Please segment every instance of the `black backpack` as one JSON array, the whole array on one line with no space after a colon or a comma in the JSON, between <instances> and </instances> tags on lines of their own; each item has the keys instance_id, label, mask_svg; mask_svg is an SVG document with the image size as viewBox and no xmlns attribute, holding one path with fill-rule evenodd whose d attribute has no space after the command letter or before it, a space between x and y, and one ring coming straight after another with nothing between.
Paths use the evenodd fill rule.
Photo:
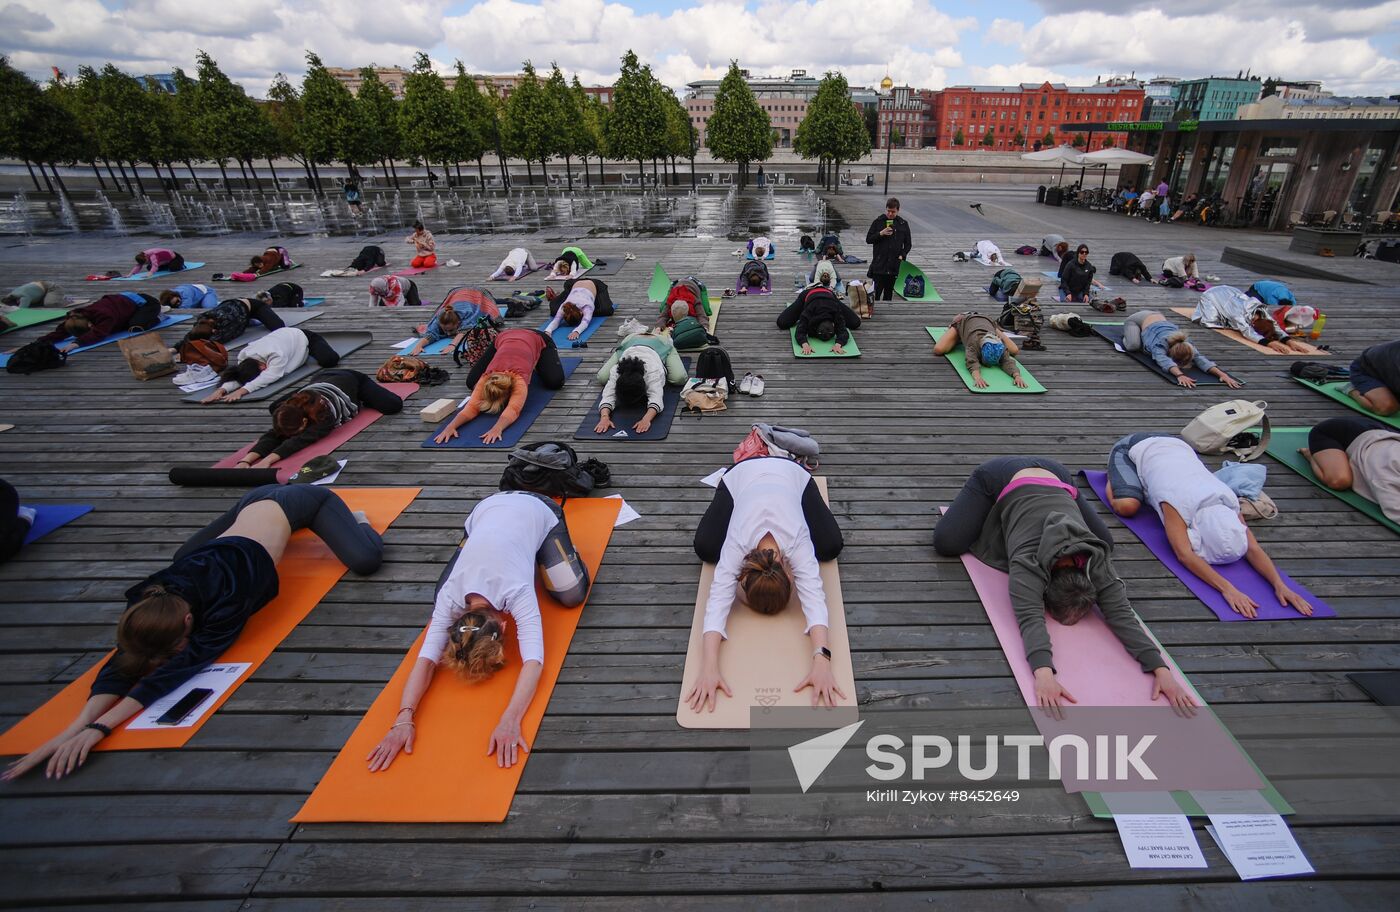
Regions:
<instances>
[{"instance_id":1,"label":"black backpack","mask_svg":"<svg viewBox=\"0 0 1400 912\"><path fill-rule=\"evenodd\" d=\"M52 344L41 340L37 340L26 344L11 354L5 370L10 373L28 375L38 371L66 366L67 354L60 351Z\"/></svg>"},{"instance_id":2,"label":"black backpack","mask_svg":"<svg viewBox=\"0 0 1400 912\"><path fill-rule=\"evenodd\" d=\"M1180 277L1172 275L1162 279L1160 284L1165 287L1174 288L1181 288L1185 287L1185 281Z\"/></svg>"},{"instance_id":3,"label":"black backpack","mask_svg":"<svg viewBox=\"0 0 1400 912\"><path fill-rule=\"evenodd\" d=\"M923 277L914 275L907 275L905 281L901 295L906 298L923 298L925 291L925 285Z\"/></svg>"},{"instance_id":4,"label":"black backpack","mask_svg":"<svg viewBox=\"0 0 1400 912\"><path fill-rule=\"evenodd\" d=\"M732 389L735 383L735 377L729 356L725 350L714 345L700 352L696 363L694 377L702 379L716 379L724 378Z\"/></svg>"},{"instance_id":5,"label":"black backpack","mask_svg":"<svg viewBox=\"0 0 1400 912\"><path fill-rule=\"evenodd\" d=\"M528 491L551 497L587 496L595 486L595 478L579 461L576 453L568 444L558 441L547 441L539 443L520 446L511 454L498 486L503 491ZM518 455L522 451L535 451L547 446L555 448L566 456L566 465L555 467L544 467ZM603 466L595 460L589 460L590 467Z\"/></svg>"},{"instance_id":6,"label":"black backpack","mask_svg":"<svg viewBox=\"0 0 1400 912\"><path fill-rule=\"evenodd\" d=\"M267 289L267 294L272 298L272 306L276 308L299 308L304 306L304 291L300 285L289 282L283 282L274 285Z\"/></svg>"},{"instance_id":7,"label":"black backpack","mask_svg":"<svg viewBox=\"0 0 1400 912\"><path fill-rule=\"evenodd\" d=\"M1318 384L1322 384L1339 380L1345 380L1349 378L1349 374L1346 369L1318 362L1296 361L1290 365L1289 373L1296 378Z\"/></svg>"}]
</instances>

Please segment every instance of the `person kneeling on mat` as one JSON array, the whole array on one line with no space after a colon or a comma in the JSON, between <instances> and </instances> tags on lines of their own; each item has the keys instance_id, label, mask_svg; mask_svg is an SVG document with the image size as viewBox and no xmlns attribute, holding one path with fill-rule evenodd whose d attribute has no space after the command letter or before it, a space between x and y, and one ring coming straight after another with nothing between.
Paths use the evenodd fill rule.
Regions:
<instances>
[{"instance_id":1,"label":"person kneeling on mat","mask_svg":"<svg viewBox=\"0 0 1400 912\"><path fill-rule=\"evenodd\" d=\"M1400 524L1400 433L1372 419L1361 417L1339 417L1325 420L1311 429L1308 436L1308 447L1298 451L1307 461L1317 479L1332 490L1352 490L1358 495L1377 504L1388 519Z\"/></svg>"},{"instance_id":2,"label":"person kneeling on mat","mask_svg":"<svg viewBox=\"0 0 1400 912\"><path fill-rule=\"evenodd\" d=\"M763 615L773 615L786 609L794 589L807 621L806 632L814 649L811 669L795 690L812 689L812 706L830 706L847 697L835 684L828 645L827 599L817 562L837 559L843 547L842 534L814 479L802 465L783 457L769 456L745 459L726 470L696 532L693 547L702 561L716 564L705 612L702 673L685 699L692 711L713 710L721 693L734 697L719 671L719 653L726 634L726 621L736 601Z\"/></svg>"},{"instance_id":3,"label":"person kneeling on mat","mask_svg":"<svg viewBox=\"0 0 1400 912\"><path fill-rule=\"evenodd\" d=\"M1192 316L1193 321L1209 327L1228 328L1237 332L1247 340L1281 353L1293 351L1306 353L1312 350L1312 346L1302 340L1290 337L1279 325L1262 301L1234 287L1219 284L1207 290L1200 295Z\"/></svg>"},{"instance_id":4,"label":"person kneeling on mat","mask_svg":"<svg viewBox=\"0 0 1400 912\"><path fill-rule=\"evenodd\" d=\"M220 376L223 384L201 402L205 404L220 402L231 403L274 383L302 366L310 356L323 368L336 367L340 357L333 347L321 336L303 328L284 326L246 345L239 351L236 363L230 365Z\"/></svg>"},{"instance_id":5,"label":"person kneeling on mat","mask_svg":"<svg viewBox=\"0 0 1400 912\"><path fill-rule=\"evenodd\" d=\"M62 307L65 303L65 298L61 289L57 284L42 280L37 280L20 285L0 299L0 306L20 308L37 307Z\"/></svg>"},{"instance_id":6,"label":"person kneeling on mat","mask_svg":"<svg viewBox=\"0 0 1400 912\"><path fill-rule=\"evenodd\" d=\"M687 377L686 366L667 336L648 333L633 333L620 342L613 354L598 372L598 381L605 385L599 404L599 420L593 432L601 434L613 429L612 414L617 405L629 408L646 408L645 414L632 428L637 434L647 433L654 419L664 409L664 386L685 384Z\"/></svg>"},{"instance_id":7,"label":"person kneeling on mat","mask_svg":"<svg viewBox=\"0 0 1400 912\"><path fill-rule=\"evenodd\" d=\"M1069 471L1061 464L1049 458L1008 456L991 459L974 470L934 530L933 545L938 554L953 558L969 552L988 565L1009 575L1009 593L1034 679L1037 704L1054 717L1060 718L1062 702L1078 702L1056 679L1050 636L1045 621L1046 614L1061 624L1074 625L1098 607L1110 631L1153 679L1152 700L1163 694L1179 713L1193 714L1195 702L1188 690L1176 681L1151 637L1146 633L1130 605L1124 584L1111 564L1112 534L1073 484Z\"/></svg>"},{"instance_id":8,"label":"person kneeling on mat","mask_svg":"<svg viewBox=\"0 0 1400 912\"><path fill-rule=\"evenodd\" d=\"M812 354L813 350L808 340L809 336L824 342L835 340L832 350L835 354L844 354L844 345L851 339L849 330L859 328L862 320L850 307L841 302L831 290L819 285L803 290L792 303L780 313L776 320L777 327L784 330L796 328L795 337L804 355Z\"/></svg>"},{"instance_id":9,"label":"person kneeling on mat","mask_svg":"<svg viewBox=\"0 0 1400 912\"><path fill-rule=\"evenodd\" d=\"M436 443L443 444L457 437L459 428L482 414L500 414L496 424L480 437L484 444L500 442L504 432L518 419L526 400L532 376L538 370L542 386L551 390L563 388L566 378L556 345L548 333L533 329L515 328L500 332L493 343L472 366L467 377L467 384L472 390L469 400L447 427L434 438Z\"/></svg>"},{"instance_id":10,"label":"person kneeling on mat","mask_svg":"<svg viewBox=\"0 0 1400 912\"><path fill-rule=\"evenodd\" d=\"M195 283L177 285L162 292L159 296L161 307L176 309L211 309L217 307L219 302L216 290L209 285Z\"/></svg>"},{"instance_id":11,"label":"person kneeling on mat","mask_svg":"<svg viewBox=\"0 0 1400 912\"><path fill-rule=\"evenodd\" d=\"M1251 284L1245 293L1263 302L1268 308L1275 309L1281 307L1291 307L1297 304L1295 296L1286 284L1272 280L1260 280Z\"/></svg>"},{"instance_id":12,"label":"person kneeling on mat","mask_svg":"<svg viewBox=\"0 0 1400 912\"><path fill-rule=\"evenodd\" d=\"M1242 385L1197 350L1188 340L1188 335L1158 313L1151 311L1139 311L1129 316L1124 323L1123 347L1126 352L1145 351L1159 367L1170 374L1180 386L1191 389L1196 387L1196 382L1184 372L1192 366L1218 378L1231 389L1238 389Z\"/></svg>"},{"instance_id":13,"label":"person kneeling on mat","mask_svg":"<svg viewBox=\"0 0 1400 912\"><path fill-rule=\"evenodd\" d=\"M177 688L221 657L233 645L253 615L279 595L278 564L294 530L311 529L352 572L365 576L374 573L382 563L383 541L362 514L354 514L329 487L265 485L246 493L233 508L187 540L167 567L126 590L127 606L117 625L115 654L103 665L77 718L53 739L11 765L3 776L10 780L47 761L47 776L58 779L81 768L90 751L116 727Z\"/></svg>"},{"instance_id":14,"label":"person kneeling on mat","mask_svg":"<svg viewBox=\"0 0 1400 912\"><path fill-rule=\"evenodd\" d=\"M263 253L252 257L247 271L260 275L264 275L291 267L293 263L287 250L283 247L267 247Z\"/></svg>"},{"instance_id":15,"label":"person kneeling on mat","mask_svg":"<svg viewBox=\"0 0 1400 912\"><path fill-rule=\"evenodd\" d=\"M592 263L580 248L571 246L564 249L551 265L550 270L551 277L573 279L581 275L592 267Z\"/></svg>"},{"instance_id":16,"label":"person kneeling on mat","mask_svg":"<svg viewBox=\"0 0 1400 912\"><path fill-rule=\"evenodd\" d=\"M128 275L136 275L144 271L149 276L159 271L174 272L182 271L186 268L184 258L177 252L164 248L152 248L137 253L134 258L136 265Z\"/></svg>"},{"instance_id":17,"label":"person kneeling on mat","mask_svg":"<svg viewBox=\"0 0 1400 912\"><path fill-rule=\"evenodd\" d=\"M1372 346L1364 350L1350 365L1350 386L1347 391L1349 396L1366 410L1382 416L1390 416L1400 412L1400 340Z\"/></svg>"},{"instance_id":18,"label":"person kneeling on mat","mask_svg":"<svg viewBox=\"0 0 1400 912\"><path fill-rule=\"evenodd\" d=\"M435 241L433 234L425 228L422 220L414 220L412 234L405 239L405 243L415 245L415 254L410 264L412 268L432 268L436 266Z\"/></svg>"},{"instance_id":19,"label":"person kneeling on mat","mask_svg":"<svg viewBox=\"0 0 1400 912\"><path fill-rule=\"evenodd\" d=\"M746 262L741 270L738 285L738 293L743 294L763 291L769 284L770 279L768 270L761 257Z\"/></svg>"},{"instance_id":20,"label":"person kneeling on mat","mask_svg":"<svg viewBox=\"0 0 1400 912\"><path fill-rule=\"evenodd\" d=\"M1027 384L1014 357L1019 351L1014 341L987 316L970 311L956 315L948 328L936 342L934 349L935 355L948 355L961 342L964 348L965 362L977 388L986 388L990 384L981 376L981 366L998 367L1007 374L1018 388L1026 388Z\"/></svg>"},{"instance_id":21,"label":"person kneeling on mat","mask_svg":"<svg viewBox=\"0 0 1400 912\"><path fill-rule=\"evenodd\" d=\"M570 279L557 294L553 294L551 289L546 289L546 295L549 299L552 317L543 331L551 334L562 324L574 327L567 337L573 341L578 340L586 330L594 317L611 316L614 312L614 306L605 283L599 280L581 279Z\"/></svg>"},{"instance_id":22,"label":"person kneeling on mat","mask_svg":"<svg viewBox=\"0 0 1400 912\"><path fill-rule=\"evenodd\" d=\"M1199 279L1199 273L1195 253L1189 253L1181 256L1166 258L1163 263L1162 272L1167 278L1194 279Z\"/></svg>"},{"instance_id":23,"label":"person kneeling on mat","mask_svg":"<svg viewBox=\"0 0 1400 912\"><path fill-rule=\"evenodd\" d=\"M1218 591L1235 612L1247 618L1257 618L1258 604L1215 571L1212 565L1230 564L1243 558L1271 584L1280 606L1290 605L1306 616L1313 610L1305 599L1287 587L1270 557L1266 554L1241 516L1238 496L1226 484L1210 472L1187 442L1173 435L1151 432L1124 436L1114 446L1109 454L1107 492L1113 510L1120 516L1135 516L1145 501L1158 513L1177 560L1203 581Z\"/></svg>"},{"instance_id":24,"label":"person kneeling on mat","mask_svg":"<svg viewBox=\"0 0 1400 912\"><path fill-rule=\"evenodd\" d=\"M490 280L505 280L519 277L541 268L527 249L522 247L512 249L494 272L490 276Z\"/></svg>"},{"instance_id":25,"label":"person kneeling on mat","mask_svg":"<svg viewBox=\"0 0 1400 912\"><path fill-rule=\"evenodd\" d=\"M772 249L772 242L767 236L758 236L747 241L747 252L753 259L760 260L765 259Z\"/></svg>"},{"instance_id":26,"label":"person kneeling on mat","mask_svg":"<svg viewBox=\"0 0 1400 912\"><path fill-rule=\"evenodd\" d=\"M369 284L371 299L371 306L422 306L422 301L414 281L405 277L391 275L373 278Z\"/></svg>"},{"instance_id":27,"label":"person kneeling on mat","mask_svg":"<svg viewBox=\"0 0 1400 912\"><path fill-rule=\"evenodd\" d=\"M984 266L1006 266L1005 262L998 246L992 241L985 239L977 242L974 249L964 254L965 258L975 261Z\"/></svg>"},{"instance_id":28,"label":"person kneeling on mat","mask_svg":"<svg viewBox=\"0 0 1400 912\"><path fill-rule=\"evenodd\" d=\"M1113 276L1120 276L1128 279L1135 284L1139 284L1143 281L1151 281L1151 276L1145 265L1137 256L1130 252L1119 252L1112 255L1109 274Z\"/></svg>"},{"instance_id":29,"label":"person kneeling on mat","mask_svg":"<svg viewBox=\"0 0 1400 912\"><path fill-rule=\"evenodd\" d=\"M822 259L816 262L808 276L807 287L821 286L836 291L840 289L842 282L834 260Z\"/></svg>"},{"instance_id":30,"label":"person kneeling on mat","mask_svg":"<svg viewBox=\"0 0 1400 912\"><path fill-rule=\"evenodd\" d=\"M183 342L202 339L215 341L226 346L241 336L247 329L250 321L255 320L270 331L283 328L286 324L270 304L258 299L238 298L224 301L198 316L186 336L171 351L176 351Z\"/></svg>"},{"instance_id":31,"label":"person kneeling on mat","mask_svg":"<svg viewBox=\"0 0 1400 912\"><path fill-rule=\"evenodd\" d=\"M545 649L543 625L536 589L536 579L554 601L569 609L582 606L590 587L589 571L572 544L561 508L553 500L533 492L505 491L487 497L475 506L465 523L465 542L438 582L433 611L418 658L405 685L395 722L367 758L370 772L387 770L401 751L412 753L417 734L414 714L440 663L472 681L484 681L506 666L505 640L513 620L522 664L512 697L487 743L487 754L496 756L499 767L511 767L529 751L520 723L536 692L542 674Z\"/></svg>"},{"instance_id":32,"label":"person kneeling on mat","mask_svg":"<svg viewBox=\"0 0 1400 912\"><path fill-rule=\"evenodd\" d=\"M75 341L60 347L61 351L69 352L80 347L97 344L118 333L129 331L147 331L160 322L161 310L159 301L152 296L133 292L107 294L90 304L73 309L58 324L57 328L39 337L39 341L56 344L71 336Z\"/></svg>"},{"instance_id":33,"label":"person kneeling on mat","mask_svg":"<svg viewBox=\"0 0 1400 912\"><path fill-rule=\"evenodd\" d=\"M1062 259L1070 246L1063 236L1056 234L1051 234L1044 237L1039 248L1039 256L1054 257L1057 261Z\"/></svg>"},{"instance_id":34,"label":"person kneeling on mat","mask_svg":"<svg viewBox=\"0 0 1400 912\"><path fill-rule=\"evenodd\" d=\"M371 270L385 267L387 263L383 250L378 245L368 245L363 247L346 270L358 274L362 274Z\"/></svg>"},{"instance_id":35,"label":"person kneeling on mat","mask_svg":"<svg viewBox=\"0 0 1400 912\"><path fill-rule=\"evenodd\" d=\"M337 428L353 419L362 408L372 408L387 416L402 412L403 399L360 371L336 368L319 372L309 384L274 401L269 408L272 418L272 428L263 434L237 464L237 468L269 468L327 436Z\"/></svg>"}]
</instances>

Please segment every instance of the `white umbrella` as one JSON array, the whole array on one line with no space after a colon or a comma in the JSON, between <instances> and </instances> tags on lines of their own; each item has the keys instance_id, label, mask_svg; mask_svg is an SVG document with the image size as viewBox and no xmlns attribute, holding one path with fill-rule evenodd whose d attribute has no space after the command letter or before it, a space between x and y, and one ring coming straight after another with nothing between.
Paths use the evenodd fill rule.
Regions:
<instances>
[{"instance_id":1,"label":"white umbrella","mask_svg":"<svg viewBox=\"0 0 1400 912\"><path fill-rule=\"evenodd\" d=\"M1119 148L1105 148L1082 156L1082 163L1102 165L1105 167L1104 178L1106 184L1106 170L1108 165L1136 165L1149 164L1155 161L1154 156L1148 155Z\"/></svg>"},{"instance_id":2,"label":"white umbrella","mask_svg":"<svg viewBox=\"0 0 1400 912\"><path fill-rule=\"evenodd\" d=\"M1065 163L1081 164L1083 155L1071 145L1062 145L1050 149L1046 149L1038 152L1023 153L1020 158L1041 162L1061 162L1060 180L1063 178L1064 167Z\"/></svg>"}]
</instances>

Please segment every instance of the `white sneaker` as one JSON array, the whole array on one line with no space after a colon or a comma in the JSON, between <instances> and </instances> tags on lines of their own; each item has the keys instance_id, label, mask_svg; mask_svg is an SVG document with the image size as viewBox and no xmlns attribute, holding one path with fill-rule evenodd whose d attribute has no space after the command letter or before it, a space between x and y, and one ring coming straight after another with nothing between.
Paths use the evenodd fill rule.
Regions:
<instances>
[{"instance_id":1,"label":"white sneaker","mask_svg":"<svg viewBox=\"0 0 1400 912\"><path fill-rule=\"evenodd\" d=\"M750 393L753 379L753 372L747 372L738 384L738 392L746 395Z\"/></svg>"},{"instance_id":2,"label":"white sneaker","mask_svg":"<svg viewBox=\"0 0 1400 912\"><path fill-rule=\"evenodd\" d=\"M208 364L191 364L183 371L177 374L173 379L174 384L180 386L191 385L210 382L217 379L218 374Z\"/></svg>"},{"instance_id":3,"label":"white sneaker","mask_svg":"<svg viewBox=\"0 0 1400 912\"><path fill-rule=\"evenodd\" d=\"M752 378L748 392L752 397L761 397L765 389L764 377L760 374L755 374Z\"/></svg>"}]
</instances>

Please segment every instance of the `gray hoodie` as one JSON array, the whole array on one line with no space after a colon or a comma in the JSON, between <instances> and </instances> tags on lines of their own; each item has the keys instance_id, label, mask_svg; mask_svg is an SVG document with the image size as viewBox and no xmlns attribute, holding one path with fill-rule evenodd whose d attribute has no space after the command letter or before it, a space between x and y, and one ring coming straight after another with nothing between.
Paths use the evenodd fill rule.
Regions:
<instances>
[{"instance_id":1,"label":"gray hoodie","mask_svg":"<svg viewBox=\"0 0 1400 912\"><path fill-rule=\"evenodd\" d=\"M971 552L980 560L1009 574L1010 596L1031 668L1053 667L1051 643L1045 620L1044 593L1052 565L1062 557L1080 553L1087 554L1086 571L1097 591L1098 607L1111 630L1146 673L1166 664L1128 602L1125 585L1112 568L1109 546L1091 532L1065 490L1043 485L1025 485L1006 494L993 507Z\"/></svg>"}]
</instances>

